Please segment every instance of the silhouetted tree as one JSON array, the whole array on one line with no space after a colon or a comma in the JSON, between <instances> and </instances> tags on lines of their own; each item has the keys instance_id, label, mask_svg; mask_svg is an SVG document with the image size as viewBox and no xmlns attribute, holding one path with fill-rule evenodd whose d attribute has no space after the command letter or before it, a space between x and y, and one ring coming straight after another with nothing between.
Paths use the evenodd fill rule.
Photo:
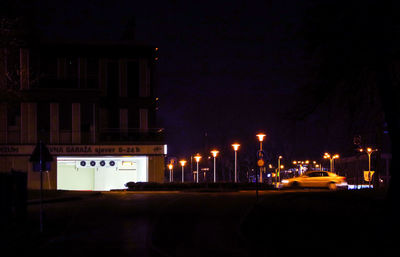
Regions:
<instances>
[{"instance_id":1,"label":"silhouetted tree","mask_svg":"<svg viewBox=\"0 0 400 257\"><path fill-rule=\"evenodd\" d=\"M0 102L11 102L18 101L22 96L20 90L19 90L21 78L27 73L31 74L31 71L23 69L20 64L20 49L26 47L32 40L35 33L33 18L33 10L29 1L12 1L6 0L1 2L0 7ZM31 76L31 84L37 80L35 76Z\"/></svg>"}]
</instances>

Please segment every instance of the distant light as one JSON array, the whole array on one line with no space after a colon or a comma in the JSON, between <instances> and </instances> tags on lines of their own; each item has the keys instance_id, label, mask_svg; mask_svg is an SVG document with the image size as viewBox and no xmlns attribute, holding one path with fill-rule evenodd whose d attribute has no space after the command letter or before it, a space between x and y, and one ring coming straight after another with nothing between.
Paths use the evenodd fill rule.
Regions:
<instances>
[{"instance_id":1,"label":"distant light","mask_svg":"<svg viewBox=\"0 0 400 257\"><path fill-rule=\"evenodd\" d=\"M165 143L164 148L164 153L166 156L167 152L167 145Z\"/></svg>"},{"instance_id":2,"label":"distant light","mask_svg":"<svg viewBox=\"0 0 400 257\"><path fill-rule=\"evenodd\" d=\"M195 156L194 157L197 163L200 162L200 161L202 157L201 158L200 154L198 154Z\"/></svg>"},{"instance_id":3,"label":"distant light","mask_svg":"<svg viewBox=\"0 0 400 257\"><path fill-rule=\"evenodd\" d=\"M169 164L168 167L171 171L173 168L173 164Z\"/></svg>"},{"instance_id":4,"label":"distant light","mask_svg":"<svg viewBox=\"0 0 400 257\"><path fill-rule=\"evenodd\" d=\"M235 143L233 144L232 145L233 149L234 147L234 151L237 151L239 149L240 145L241 144Z\"/></svg>"},{"instance_id":5,"label":"distant light","mask_svg":"<svg viewBox=\"0 0 400 257\"><path fill-rule=\"evenodd\" d=\"M186 163L186 160L182 160L178 162L180 163L182 167L184 167Z\"/></svg>"},{"instance_id":6,"label":"distant light","mask_svg":"<svg viewBox=\"0 0 400 257\"><path fill-rule=\"evenodd\" d=\"M216 158L219 153L219 151L217 150L212 150L211 152L214 158Z\"/></svg>"},{"instance_id":7,"label":"distant light","mask_svg":"<svg viewBox=\"0 0 400 257\"><path fill-rule=\"evenodd\" d=\"M266 135L262 133L260 133L256 135L258 138L261 143L264 139L265 136L266 138Z\"/></svg>"}]
</instances>

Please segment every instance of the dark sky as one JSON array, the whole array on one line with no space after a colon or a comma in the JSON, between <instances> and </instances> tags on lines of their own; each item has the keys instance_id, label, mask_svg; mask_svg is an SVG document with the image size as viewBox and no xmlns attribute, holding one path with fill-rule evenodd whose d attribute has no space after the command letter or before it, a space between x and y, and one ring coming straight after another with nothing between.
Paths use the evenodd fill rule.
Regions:
<instances>
[{"instance_id":1,"label":"dark sky","mask_svg":"<svg viewBox=\"0 0 400 257\"><path fill-rule=\"evenodd\" d=\"M306 158L320 155L326 147L323 142L324 130L309 129L316 121L296 125L284 119L285 113L292 105L293 99L298 98L296 89L306 81L307 58L304 53L304 42L296 34L301 26L307 6L307 1L208 1L131 1L127 0L115 1L79 1L42 1L40 6L42 27L46 34L56 38L113 40L120 38L128 21L133 18L136 22L136 40L159 47L159 59L157 67L158 95L160 99L159 119L160 125L166 129L170 154L181 157L213 147L221 149L228 146L236 140L243 144L244 150L257 147L256 132L263 131L269 135L265 147L273 154L281 154L301 158Z\"/></svg>"}]
</instances>

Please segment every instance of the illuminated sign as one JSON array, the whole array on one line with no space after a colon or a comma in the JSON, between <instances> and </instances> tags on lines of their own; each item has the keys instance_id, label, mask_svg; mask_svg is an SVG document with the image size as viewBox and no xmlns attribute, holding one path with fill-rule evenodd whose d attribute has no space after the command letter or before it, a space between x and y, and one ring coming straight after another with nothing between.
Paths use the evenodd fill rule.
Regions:
<instances>
[{"instance_id":1,"label":"illuminated sign","mask_svg":"<svg viewBox=\"0 0 400 257\"><path fill-rule=\"evenodd\" d=\"M166 145L46 145L51 155L135 155L158 154L166 154ZM31 155L36 145L0 145L0 155L6 156L13 155Z\"/></svg>"}]
</instances>

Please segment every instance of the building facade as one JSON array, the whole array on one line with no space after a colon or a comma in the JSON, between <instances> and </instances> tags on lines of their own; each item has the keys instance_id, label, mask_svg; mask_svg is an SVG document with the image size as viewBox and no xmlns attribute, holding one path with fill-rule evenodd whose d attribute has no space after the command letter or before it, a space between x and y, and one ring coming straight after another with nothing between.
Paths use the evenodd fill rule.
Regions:
<instances>
[{"instance_id":1,"label":"building facade","mask_svg":"<svg viewBox=\"0 0 400 257\"><path fill-rule=\"evenodd\" d=\"M0 159L1 171L8 171L12 169L28 171L28 188L39 188L39 173L33 171L29 158L36 144L40 141L46 144L54 158L50 171L44 175L44 188L71 190L107 190L124 188L125 182L164 182L164 159L166 152L163 129L157 127L156 116L158 98L155 91L154 70L158 49L147 45L138 45L131 41L117 42L77 42L67 43L47 42L28 47L20 48L11 55L7 49L0 49L4 54L0 66L1 85L3 92L12 90L17 97L11 97L0 104ZM10 75L16 68L18 72L15 81Z\"/></svg>"}]
</instances>

